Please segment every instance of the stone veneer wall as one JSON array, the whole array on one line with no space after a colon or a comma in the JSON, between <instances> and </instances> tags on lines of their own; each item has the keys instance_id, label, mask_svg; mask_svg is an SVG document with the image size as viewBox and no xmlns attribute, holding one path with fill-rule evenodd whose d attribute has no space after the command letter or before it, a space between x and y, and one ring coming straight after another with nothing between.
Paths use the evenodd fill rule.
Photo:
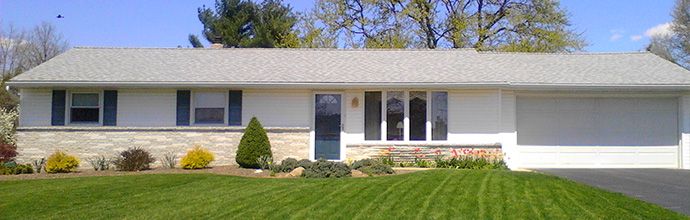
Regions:
<instances>
[{"instance_id":1,"label":"stone veneer wall","mask_svg":"<svg viewBox=\"0 0 690 220\"><path fill-rule=\"evenodd\" d=\"M383 156L386 153L390 152L390 154L396 162L403 161L413 161L416 155L424 155L424 159L430 159L434 157L437 151L444 156L451 156L451 149L455 149L457 153L461 153L462 150L485 150L497 154L502 154L502 149L500 144L488 145L468 145L446 144L410 143L412 144L378 144L356 145L347 145L346 150L346 154L349 160L358 160L368 158L375 158Z\"/></svg>"},{"instance_id":2,"label":"stone veneer wall","mask_svg":"<svg viewBox=\"0 0 690 220\"><path fill-rule=\"evenodd\" d=\"M56 150L62 150L81 159L80 168L87 168L91 167L87 159L103 155L109 157L115 156L120 152L131 147L141 147L151 152L154 157L160 158L167 153L176 153L179 160L193 145L198 144L208 149L214 153L216 158L212 165L229 165L236 164L235 159L236 150L243 133L243 128L239 127L173 127L169 128L111 127L33 127L17 129L18 162L28 163L36 159L46 158ZM270 140L275 162L288 157L300 159L305 159L309 157L309 128L272 128L265 128ZM154 166L159 166L161 161L157 160Z\"/></svg>"}]
</instances>

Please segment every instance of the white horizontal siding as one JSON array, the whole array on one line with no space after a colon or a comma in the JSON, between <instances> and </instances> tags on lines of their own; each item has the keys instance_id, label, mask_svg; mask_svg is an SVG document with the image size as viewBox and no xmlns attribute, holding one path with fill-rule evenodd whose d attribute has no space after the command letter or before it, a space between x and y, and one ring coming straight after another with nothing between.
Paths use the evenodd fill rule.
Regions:
<instances>
[{"instance_id":1,"label":"white horizontal siding","mask_svg":"<svg viewBox=\"0 0 690 220\"><path fill-rule=\"evenodd\" d=\"M448 123L448 141L453 143L474 144L488 144L500 142L499 133L499 128L501 124L499 116L500 100L498 90L460 90L449 92Z\"/></svg>"},{"instance_id":2,"label":"white horizontal siding","mask_svg":"<svg viewBox=\"0 0 690 220\"><path fill-rule=\"evenodd\" d=\"M243 93L243 102L242 109L243 125L247 125L250 119L255 115L264 126L269 127L310 127L311 103L311 91L305 90L286 90L282 91L270 90L245 90Z\"/></svg>"},{"instance_id":3,"label":"white horizontal siding","mask_svg":"<svg viewBox=\"0 0 690 220\"><path fill-rule=\"evenodd\" d=\"M344 128L346 135L344 139L346 143L355 143L364 141L364 91L346 91L343 101L345 112L345 119ZM357 97L357 106L353 106L353 100Z\"/></svg>"},{"instance_id":4,"label":"white horizontal siding","mask_svg":"<svg viewBox=\"0 0 690 220\"><path fill-rule=\"evenodd\" d=\"M681 164L683 169L690 169L690 95L686 95L679 98L680 108L680 120L681 142Z\"/></svg>"},{"instance_id":5,"label":"white horizontal siding","mask_svg":"<svg viewBox=\"0 0 690 220\"><path fill-rule=\"evenodd\" d=\"M117 126L131 126L136 127L155 126L176 126L176 90L118 90Z\"/></svg>"},{"instance_id":6,"label":"white horizontal siding","mask_svg":"<svg viewBox=\"0 0 690 220\"><path fill-rule=\"evenodd\" d=\"M500 115L501 127L500 132L502 151L506 154L505 158L507 163L510 168L517 168L518 164L517 160L514 160L517 156L516 148L517 144L516 119L516 94L512 91L508 91L502 90L500 99L501 99Z\"/></svg>"},{"instance_id":7,"label":"white horizontal siding","mask_svg":"<svg viewBox=\"0 0 690 220\"><path fill-rule=\"evenodd\" d=\"M20 89L20 113L19 126L51 126L52 97L52 90L48 89Z\"/></svg>"}]
</instances>

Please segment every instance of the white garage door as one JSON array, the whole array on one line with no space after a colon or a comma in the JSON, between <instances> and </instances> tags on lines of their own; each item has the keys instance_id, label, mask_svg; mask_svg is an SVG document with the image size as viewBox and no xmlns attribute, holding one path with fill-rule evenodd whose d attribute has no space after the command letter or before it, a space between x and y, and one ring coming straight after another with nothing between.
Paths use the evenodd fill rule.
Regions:
<instances>
[{"instance_id":1,"label":"white garage door","mask_svg":"<svg viewBox=\"0 0 690 220\"><path fill-rule=\"evenodd\" d=\"M651 168L655 167L678 168L678 113L677 99L673 98L569 98L523 97L517 98L517 122L518 162L523 167L558 167L575 168L580 167L617 168L638 167Z\"/></svg>"}]
</instances>

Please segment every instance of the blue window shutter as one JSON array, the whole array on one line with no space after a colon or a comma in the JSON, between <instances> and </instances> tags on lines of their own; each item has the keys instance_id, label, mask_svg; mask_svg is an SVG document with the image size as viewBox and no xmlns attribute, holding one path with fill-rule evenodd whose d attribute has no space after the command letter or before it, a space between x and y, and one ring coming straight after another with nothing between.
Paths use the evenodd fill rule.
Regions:
<instances>
[{"instance_id":1,"label":"blue window shutter","mask_svg":"<svg viewBox=\"0 0 690 220\"><path fill-rule=\"evenodd\" d=\"M187 90L178 90L177 93L177 123L176 121L177 126L189 126L190 124L190 101L191 91Z\"/></svg>"},{"instance_id":2,"label":"blue window shutter","mask_svg":"<svg viewBox=\"0 0 690 220\"><path fill-rule=\"evenodd\" d=\"M117 113L117 105L118 95L117 90L105 90L104 93L104 97L103 104L104 102L103 117L103 125L106 126L115 126L117 121L116 117Z\"/></svg>"},{"instance_id":3,"label":"blue window shutter","mask_svg":"<svg viewBox=\"0 0 690 220\"><path fill-rule=\"evenodd\" d=\"M242 91L240 90L230 90L229 93L228 124L231 126L241 126L242 124Z\"/></svg>"},{"instance_id":4,"label":"blue window shutter","mask_svg":"<svg viewBox=\"0 0 690 220\"><path fill-rule=\"evenodd\" d=\"M52 102L51 121L51 125L56 126L61 126L65 125L65 115L66 95L66 91L64 90L53 90L52 97Z\"/></svg>"}]
</instances>

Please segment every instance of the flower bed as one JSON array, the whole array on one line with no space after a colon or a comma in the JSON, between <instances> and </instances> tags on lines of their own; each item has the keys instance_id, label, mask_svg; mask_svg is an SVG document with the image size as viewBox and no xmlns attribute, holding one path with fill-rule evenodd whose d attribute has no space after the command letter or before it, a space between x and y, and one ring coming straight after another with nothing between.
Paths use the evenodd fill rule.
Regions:
<instances>
[{"instance_id":1,"label":"flower bed","mask_svg":"<svg viewBox=\"0 0 690 220\"><path fill-rule=\"evenodd\" d=\"M409 148L397 148L392 146L382 150L376 158L384 163L392 166L405 167L421 167L425 168L429 167L442 168L471 169L507 169L506 165L503 159L504 155L500 148L448 148L444 149L438 148L421 147Z\"/></svg>"}]
</instances>

